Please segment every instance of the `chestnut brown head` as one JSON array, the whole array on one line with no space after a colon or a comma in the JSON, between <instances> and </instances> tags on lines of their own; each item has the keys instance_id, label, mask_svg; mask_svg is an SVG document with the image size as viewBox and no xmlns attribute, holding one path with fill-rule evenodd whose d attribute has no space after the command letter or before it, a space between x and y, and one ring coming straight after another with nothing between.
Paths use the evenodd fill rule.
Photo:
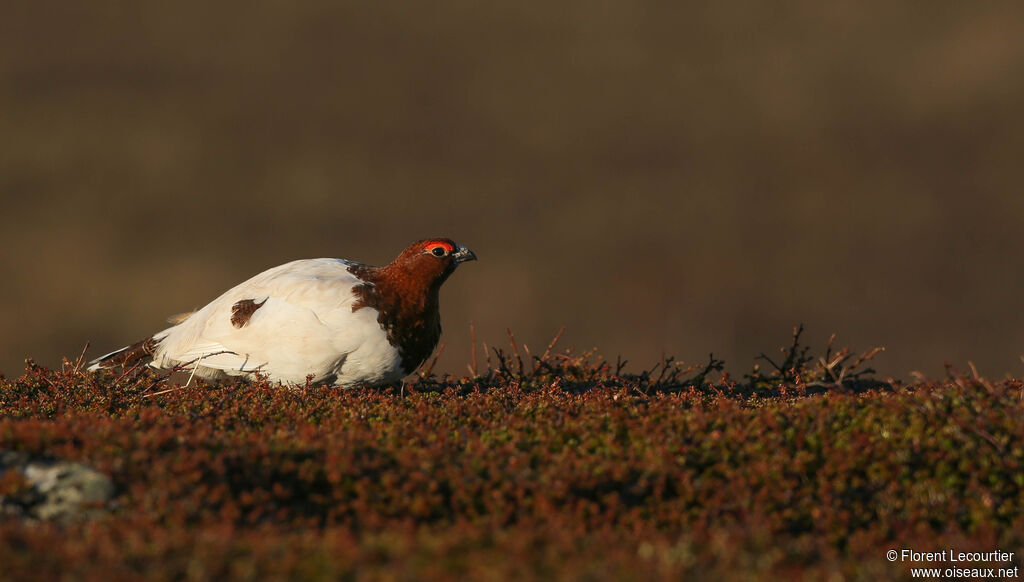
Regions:
<instances>
[{"instance_id":1,"label":"chestnut brown head","mask_svg":"<svg viewBox=\"0 0 1024 582\"><path fill-rule=\"evenodd\" d=\"M460 263L477 259L476 255L470 250L447 238L430 238L418 241L406 248L386 269L404 273L408 277L430 285L439 285L447 279Z\"/></svg>"}]
</instances>

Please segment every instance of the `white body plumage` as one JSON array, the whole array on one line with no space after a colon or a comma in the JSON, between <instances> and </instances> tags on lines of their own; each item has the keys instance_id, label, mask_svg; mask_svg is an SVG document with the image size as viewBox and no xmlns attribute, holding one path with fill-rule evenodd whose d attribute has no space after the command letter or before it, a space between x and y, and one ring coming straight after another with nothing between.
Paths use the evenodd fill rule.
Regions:
<instances>
[{"instance_id":1,"label":"white body plumage","mask_svg":"<svg viewBox=\"0 0 1024 582\"><path fill-rule=\"evenodd\" d=\"M245 376L257 372L286 384L304 384L310 375L313 383L334 383L344 386L360 384L381 384L399 381L404 375L398 350L389 343L386 332L377 321L379 312L371 307L353 308L357 298L353 291L356 286L370 284L356 277L348 269L357 263L337 259L320 258L294 261L265 271L232 288L176 325L154 334L155 348L150 366L167 369L179 365L201 377ZM258 306L241 326L233 322L233 308L239 301L250 300ZM99 369L98 362L89 369Z\"/></svg>"}]
</instances>

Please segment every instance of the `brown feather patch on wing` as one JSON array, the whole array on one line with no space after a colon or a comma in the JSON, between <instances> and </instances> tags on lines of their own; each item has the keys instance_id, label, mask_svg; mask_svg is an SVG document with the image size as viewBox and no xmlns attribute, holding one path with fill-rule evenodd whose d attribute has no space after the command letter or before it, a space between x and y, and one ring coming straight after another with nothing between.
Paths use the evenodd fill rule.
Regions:
<instances>
[{"instance_id":1,"label":"brown feather patch on wing","mask_svg":"<svg viewBox=\"0 0 1024 582\"><path fill-rule=\"evenodd\" d=\"M266 301L266 299L257 304L253 299L245 299L237 302L232 306L232 310L231 323L237 328L242 328L248 323L252 316Z\"/></svg>"}]
</instances>

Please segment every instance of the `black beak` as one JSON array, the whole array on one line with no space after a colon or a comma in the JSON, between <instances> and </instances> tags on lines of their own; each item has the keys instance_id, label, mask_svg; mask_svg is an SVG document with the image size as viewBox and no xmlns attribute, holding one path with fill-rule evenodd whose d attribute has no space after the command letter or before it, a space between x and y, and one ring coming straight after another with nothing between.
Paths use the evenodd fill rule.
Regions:
<instances>
[{"instance_id":1,"label":"black beak","mask_svg":"<svg viewBox=\"0 0 1024 582\"><path fill-rule=\"evenodd\" d=\"M458 246L455 253L454 252L452 256L456 263L460 263L468 261L477 260L477 256L472 251L467 248L462 246Z\"/></svg>"}]
</instances>

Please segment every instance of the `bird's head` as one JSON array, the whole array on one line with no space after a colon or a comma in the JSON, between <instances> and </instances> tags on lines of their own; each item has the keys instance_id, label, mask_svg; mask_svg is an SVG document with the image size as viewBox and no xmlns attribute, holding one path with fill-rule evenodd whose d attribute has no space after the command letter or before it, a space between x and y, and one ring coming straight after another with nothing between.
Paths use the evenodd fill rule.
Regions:
<instances>
[{"instance_id":1,"label":"bird's head","mask_svg":"<svg viewBox=\"0 0 1024 582\"><path fill-rule=\"evenodd\" d=\"M476 255L470 250L447 238L431 238L418 241L406 248L387 268L401 271L422 282L439 285L447 279L460 263L477 259Z\"/></svg>"}]
</instances>

